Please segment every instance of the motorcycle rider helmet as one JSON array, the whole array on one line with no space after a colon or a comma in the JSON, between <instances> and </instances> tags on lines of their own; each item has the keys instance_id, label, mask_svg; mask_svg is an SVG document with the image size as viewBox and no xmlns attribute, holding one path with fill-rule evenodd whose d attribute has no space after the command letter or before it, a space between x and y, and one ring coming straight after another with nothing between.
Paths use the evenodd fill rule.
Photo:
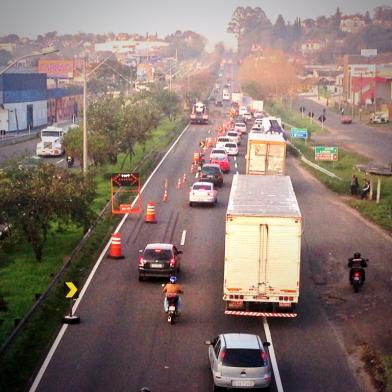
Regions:
<instances>
[{"instance_id":1,"label":"motorcycle rider helmet","mask_svg":"<svg viewBox=\"0 0 392 392\"><path fill-rule=\"evenodd\" d=\"M354 258L358 259L359 257L360 259L361 255L359 252L355 252L354 254Z\"/></svg>"},{"instance_id":2,"label":"motorcycle rider helmet","mask_svg":"<svg viewBox=\"0 0 392 392\"><path fill-rule=\"evenodd\" d=\"M170 283L175 284L177 280L176 276L171 276L170 279Z\"/></svg>"}]
</instances>

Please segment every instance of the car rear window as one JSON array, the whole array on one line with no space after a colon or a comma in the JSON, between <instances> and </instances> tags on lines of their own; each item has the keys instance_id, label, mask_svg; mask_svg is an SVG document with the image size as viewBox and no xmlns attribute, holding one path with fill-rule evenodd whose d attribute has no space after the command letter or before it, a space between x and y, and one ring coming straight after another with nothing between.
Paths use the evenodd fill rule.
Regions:
<instances>
[{"instance_id":1,"label":"car rear window","mask_svg":"<svg viewBox=\"0 0 392 392\"><path fill-rule=\"evenodd\" d=\"M202 171L203 173L208 174L215 174L219 173L219 171L220 169L216 167L208 166L203 166Z\"/></svg>"},{"instance_id":2,"label":"car rear window","mask_svg":"<svg viewBox=\"0 0 392 392\"><path fill-rule=\"evenodd\" d=\"M237 146L237 144L235 143L227 143L226 142L225 147L230 148L236 148Z\"/></svg>"},{"instance_id":3,"label":"car rear window","mask_svg":"<svg viewBox=\"0 0 392 392\"><path fill-rule=\"evenodd\" d=\"M219 137L218 140L218 142L228 142L229 140L229 138L225 137Z\"/></svg>"},{"instance_id":4,"label":"car rear window","mask_svg":"<svg viewBox=\"0 0 392 392\"><path fill-rule=\"evenodd\" d=\"M238 127L246 127L246 124L242 123L236 123L235 126Z\"/></svg>"},{"instance_id":5,"label":"car rear window","mask_svg":"<svg viewBox=\"0 0 392 392\"><path fill-rule=\"evenodd\" d=\"M194 190L211 190L212 188L212 186L208 184L198 185L200 184L195 184L193 187Z\"/></svg>"},{"instance_id":6,"label":"car rear window","mask_svg":"<svg viewBox=\"0 0 392 392\"><path fill-rule=\"evenodd\" d=\"M146 249L144 253L144 259L163 260L168 260L172 258L172 254L170 250L168 249Z\"/></svg>"},{"instance_id":7,"label":"car rear window","mask_svg":"<svg viewBox=\"0 0 392 392\"><path fill-rule=\"evenodd\" d=\"M234 367L242 367L246 368L259 367L267 366L262 356L262 352L257 349L226 349L222 364L225 366Z\"/></svg>"},{"instance_id":8,"label":"car rear window","mask_svg":"<svg viewBox=\"0 0 392 392\"><path fill-rule=\"evenodd\" d=\"M235 132L228 132L228 134L226 135L236 137L239 135Z\"/></svg>"}]
</instances>

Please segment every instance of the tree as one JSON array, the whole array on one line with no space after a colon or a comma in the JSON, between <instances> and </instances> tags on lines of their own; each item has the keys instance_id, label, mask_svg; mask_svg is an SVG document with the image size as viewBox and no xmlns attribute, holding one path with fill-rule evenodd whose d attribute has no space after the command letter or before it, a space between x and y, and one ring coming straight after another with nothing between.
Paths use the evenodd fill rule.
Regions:
<instances>
[{"instance_id":1,"label":"tree","mask_svg":"<svg viewBox=\"0 0 392 392\"><path fill-rule=\"evenodd\" d=\"M6 65L11 61L12 57L11 53L5 50L0 50L0 65Z\"/></svg>"},{"instance_id":2,"label":"tree","mask_svg":"<svg viewBox=\"0 0 392 392\"><path fill-rule=\"evenodd\" d=\"M266 98L270 97L275 98L279 98L297 90L299 83L296 74L297 74L295 66L289 62L283 52L269 49L265 51L263 57L257 56L250 56L243 60L239 70L239 77L241 85L251 87L251 89L256 90L253 94Z\"/></svg>"},{"instance_id":3,"label":"tree","mask_svg":"<svg viewBox=\"0 0 392 392\"><path fill-rule=\"evenodd\" d=\"M95 196L95 185L92 177L69 171L50 164L41 163L36 167L22 167L15 164L10 166L1 173L1 179L2 189L0 203L0 208L3 212L3 219L12 227L12 231L18 231L32 247L37 261L41 261L43 257L43 251L50 229L55 222L73 222L87 229L94 215L91 209L91 203Z\"/></svg>"},{"instance_id":4,"label":"tree","mask_svg":"<svg viewBox=\"0 0 392 392\"><path fill-rule=\"evenodd\" d=\"M264 11L259 7L251 8L253 7L240 7L242 6L236 8L228 25L227 32L234 34L238 42L238 52L241 58L247 53L248 54L253 43L266 43L269 41L271 24Z\"/></svg>"},{"instance_id":5,"label":"tree","mask_svg":"<svg viewBox=\"0 0 392 392\"><path fill-rule=\"evenodd\" d=\"M207 42L206 38L201 35L196 33L192 31L185 31L177 30L175 33L170 35L165 38L165 41L170 43L170 44L166 51L166 55L173 57L177 56L179 60L198 57L203 54Z\"/></svg>"}]
</instances>

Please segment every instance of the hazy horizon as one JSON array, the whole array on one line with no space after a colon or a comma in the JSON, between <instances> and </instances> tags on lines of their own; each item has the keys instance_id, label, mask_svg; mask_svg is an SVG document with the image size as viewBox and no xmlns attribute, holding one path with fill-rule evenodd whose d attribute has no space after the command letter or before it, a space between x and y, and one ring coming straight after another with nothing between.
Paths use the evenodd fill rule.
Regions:
<instances>
[{"instance_id":1,"label":"hazy horizon","mask_svg":"<svg viewBox=\"0 0 392 392\"><path fill-rule=\"evenodd\" d=\"M211 1L201 0L197 2L173 0L165 3L158 1L154 1L142 3L134 1L113 0L109 2L101 0L85 0L78 2L71 0L67 2L56 0L38 0L34 2L26 2L22 0L5 1L0 16L0 37L12 33L33 39L48 32L55 31L60 35L67 34L74 34L79 32L99 34L110 33L136 33L141 35L158 33L159 37L163 38L177 30L192 30L206 37L209 41L210 47L221 40L229 47L234 47L236 42L233 35L225 32L236 6L249 6L262 8L271 22L275 23L280 13L286 21L293 22L298 16L302 19L311 18L315 19L319 16L329 16L335 13L338 6L343 14L364 13L368 10L372 16L375 7L382 5L392 6L392 0L385 0L378 3L373 0L315 1L310 0L284 1L279 4L276 0L266 0L262 1L252 0L242 3L236 0L219 0Z\"/></svg>"}]
</instances>

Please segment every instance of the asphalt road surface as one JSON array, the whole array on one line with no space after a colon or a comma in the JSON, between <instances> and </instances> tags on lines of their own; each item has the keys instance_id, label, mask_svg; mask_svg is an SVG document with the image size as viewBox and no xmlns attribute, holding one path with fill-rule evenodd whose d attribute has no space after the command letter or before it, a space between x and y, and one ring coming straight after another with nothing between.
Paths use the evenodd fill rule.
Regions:
<instances>
[{"instance_id":1,"label":"asphalt road surface","mask_svg":"<svg viewBox=\"0 0 392 392\"><path fill-rule=\"evenodd\" d=\"M91 281L76 310L81 319L81 325L64 326L54 347L32 389L40 391L137 391L143 386L148 386L152 392L165 391L212 391L212 379L207 360L207 347L203 342L225 332L242 332L257 333L265 340L264 319L226 316L222 299L225 214L232 176L237 171L244 173L245 140L236 160L232 159L232 171L224 177L224 186L219 190L217 207L189 207L187 199L191 177L189 171L193 152L212 126L193 125L189 127L143 191L143 207L150 201L156 201L157 224L145 224L142 216L132 215L127 218L121 230L124 259L114 260L104 257L97 268ZM275 353L277 362L271 391L370 391L358 373L350 351L352 342L346 335L346 325L333 315L343 312L348 323L352 322L348 304L355 304L355 315L365 313L365 304L358 303L347 281L346 260L358 246L365 255L374 252L375 264L369 272L364 292L358 295L365 296L374 290L376 274L382 279L382 272L390 272L391 265L380 261L386 256L388 241L339 202L334 195L304 171L295 160L290 158L287 165L288 173L292 179L304 220L299 316L294 319L268 319L272 340L271 352ZM139 282L137 275L138 250L150 242L174 242L183 252L180 280L185 292L183 296L183 313L175 325L168 325L162 307L161 280ZM323 296L327 291L345 300L344 309L329 306ZM354 335L373 327L366 315L364 319L356 319L357 328L352 331ZM162 202L165 178L169 180L168 201ZM187 183L177 190L176 184L185 172L187 176ZM224 118L215 118L215 125ZM385 310L392 311L386 303ZM383 283L388 283L386 275Z\"/></svg>"},{"instance_id":2,"label":"asphalt road surface","mask_svg":"<svg viewBox=\"0 0 392 392\"><path fill-rule=\"evenodd\" d=\"M392 154L391 150L392 142L392 131L384 128L373 126L369 126L354 122L351 124L341 124L340 119L340 115L324 105L313 100L303 97L299 97L295 102L293 108L297 108L298 112L301 106L305 107L305 115L311 111L314 112L315 120L322 114L324 108L326 111L326 120L324 126L329 129L327 133L311 136L315 141L329 145L340 146L350 151L361 154L380 165L389 165L392 161Z\"/></svg>"}]
</instances>

